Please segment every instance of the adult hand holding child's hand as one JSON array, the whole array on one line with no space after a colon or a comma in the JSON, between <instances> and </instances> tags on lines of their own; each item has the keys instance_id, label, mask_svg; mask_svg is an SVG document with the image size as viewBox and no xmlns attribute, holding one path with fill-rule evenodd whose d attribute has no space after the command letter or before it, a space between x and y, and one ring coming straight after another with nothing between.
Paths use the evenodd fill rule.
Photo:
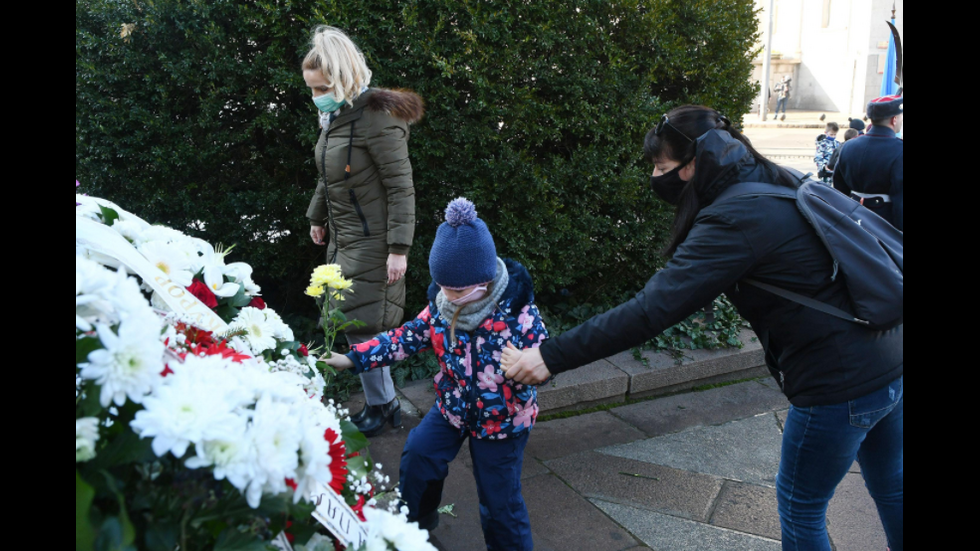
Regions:
<instances>
[{"instance_id":1,"label":"adult hand holding child's hand","mask_svg":"<svg viewBox=\"0 0 980 551\"><path fill-rule=\"evenodd\" d=\"M502 363L507 378L526 385L535 386L542 384L550 379L552 375L546 366L540 351L536 348L520 351L510 342L503 354Z\"/></svg>"}]
</instances>

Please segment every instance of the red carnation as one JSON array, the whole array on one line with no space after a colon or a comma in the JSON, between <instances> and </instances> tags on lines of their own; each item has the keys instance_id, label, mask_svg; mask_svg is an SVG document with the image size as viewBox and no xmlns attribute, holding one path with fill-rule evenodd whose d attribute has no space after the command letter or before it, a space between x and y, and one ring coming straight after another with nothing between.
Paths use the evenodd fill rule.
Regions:
<instances>
[{"instance_id":1,"label":"red carnation","mask_svg":"<svg viewBox=\"0 0 980 551\"><path fill-rule=\"evenodd\" d=\"M304 344L302 344L299 349L298 351L302 356L307 357L309 356L309 351L308 347Z\"/></svg>"},{"instance_id":2,"label":"red carnation","mask_svg":"<svg viewBox=\"0 0 980 551\"><path fill-rule=\"evenodd\" d=\"M218 307L218 302L216 296L206 284L198 279L194 279L193 284L186 289L199 300L211 309Z\"/></svg>"},{"instance_id":3,"label":"red carnation","mask_svg":"<svg viewBox=\"0 0 980 551\"><path fill-rule=\"evenodd\" d=\"M329 454L332 460L330 466L331 472L333 477L330 486L338 495L342 494L349 472L347 468L346 451L346 445L340 436L332 429L327 429L324 436L325 440L330 444L330 450Z\"/></svg>"},{"instance_id":4,"label":"red carnation","mask_svg":"<svg viewBox=\"0 0 980 551\"><path fill-rule=\"evenodd\" d=\"M263 299L259 297L254 297L248 305L248 307L256 308L260 310L266 310L267 306Z\"/></svg>"}]
</instances>

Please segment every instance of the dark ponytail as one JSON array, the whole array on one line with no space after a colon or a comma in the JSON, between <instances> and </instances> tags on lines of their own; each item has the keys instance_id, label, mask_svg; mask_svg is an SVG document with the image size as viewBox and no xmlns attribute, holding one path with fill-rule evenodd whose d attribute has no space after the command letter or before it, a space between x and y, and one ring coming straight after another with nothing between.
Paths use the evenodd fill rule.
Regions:
<instances>
[{"instance_id":1,"label":"dark ponytail","mask_svg":"<svg viewBox=\"0 0 980 551\"><path fill-rule=\"evenodd\" d=\"M655 130L647 135L644 146L645 157L652 162L668 159L686 165L695 159L697 143L692 141L713 130L724 131L743 144L756 161L768 172L772 183L791 188L798 188L798 182L791 174L763 156L755 149L748 138L732 125L731 121L713 109L700 106L685 106L672 110L667 116L670 124L658 136ZM671 241L666 251L667 256L672 256L687 238L701 210L708 205L703 205L704 187L711 183L698 178L696 170L695 176L684 189L681 195L673 227Z\"/></svg>"}]
</instances>

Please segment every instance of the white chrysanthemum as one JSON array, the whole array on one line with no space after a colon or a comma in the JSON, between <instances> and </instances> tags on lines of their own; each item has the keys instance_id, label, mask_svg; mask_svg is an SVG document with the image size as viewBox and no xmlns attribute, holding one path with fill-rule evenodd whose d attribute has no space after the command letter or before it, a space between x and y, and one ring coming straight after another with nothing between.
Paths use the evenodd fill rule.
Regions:
<instances>
[{"instance_id":1,"label":"white chrysanthemum","mask_svg":"<svg viewBox=\"0 0 980 551\"><path fill-rule=\"evenodd\" d=\"M161 380L161 374L164 369L163 357L165 348L159 337L158 325L149 327L137 320L132 320L121 324L118 335L112 331L110 327L102 325L95 327L104 349L90 353L87 364L82 364L81 375L83 379L93 381L101 387L100 405L107 407L112 403L121 406L125 404L127 398L136 403L142 403L145 396L151 392Z\"/></svg>"},{"instance_id":2,"label":"white chrysanthemum","mask_svg":"<svg viewBox=\"0 0 980 551\"><path fill-rule=\"evenodd\" d=\"M268 350L275 348L277 344L275 336L277 327L268 322L264 311L254 308L246 307L241 310L238 316L231 325L232 331L243 331L253 354L260 354Z\"/></svg>"},{"instance_id":3,"label":"white chrysanthemum","mask_svg":"<svg viewBox=\"0 0 980 551\"><path fill-rule=\"evenodd\" d=\"M144 410L139 412L130 426L143 438L153 438L152 447L157 456L161 457L169 453L179 458L185 455L189 446L206 441L230 441L241 435L243 413L238 412L239 408L250 404L252 394L239 384L235 370L228 369L230 361L220 357L201 358L189 356L183 364L170 366L174 373L168 376L152 395L143 401Z\"/></svg>"},{"instance_id":4,"label":"white chrysanthemum","mask_svg":"<svg viewBox=\"0 0 980 551\"><path fill-rule=\"evenodd\" d=\"M286 492L288 488L286 481L296 479L299 466L299 451L302 438L301 420L297 413L296 408L288 404L278 403L264 396L256 405L248 437L256 449L257 472L245 495L250 506L258 508L263 494L278 495Z\"/></svg>"},{"instance_id":5,"label":"white chrysanthemum","mask_svg":"<svg viewBox=\"0 0 980 551\"><path fill-rule=\"evenodd\" d=\"M331 470L332 458L329 454L331 446L334 442L327 441L325 437L327 431L332 430L339 436L342 432L339 420L325 409L320 403L309 400L303 407L304 411L302 428L303 432L300 448L301 465L298 471L296 481L298 486L294 494L294 502L298 503L309 498L318 488L330 485L333 480L333 475Z\"/></svg>"},{"instance_id":6,"label":"white chrysanthemum","mask_svg":"<svg viewBox=\"0 0 980 551\"><path fill-rule=\"evenodd\" d=\"M244 263L233 263L224 267L224 274L243 286L247 295L252 296L258 296L261 292L261 288L252 281L253 269L250 265Z\"/></svg>"},{"instance_id":7,"label":"white chrysanthemum","mask_svg":"<svg viewBox=\"0 0 980 551\"><path fill-rule=\"evenodd\" d=\"M99 420L95 418L76 419L76 463L85 462L92 460L96 457L95 445L100 438L99 431Z\"/></svg>"},{"instance_id":8,"label":"white chrysanthemum","mask_svg":"<svg viewBox=\"0 0 980 551\"><path fill-rule=\"evenodd\" d=\"M94 323L116 323L118 319L114 308L108 298L112 293L117 281L110 272L97 263L80 256L76 255L76 271L75 275L76 291L76 329L80 331L91 331Z\"/></svg>"},{"instance_id":9,"label":"white chrysanthemum","mask_svg":"<svg viewBox=\"0 0 980 551\"><path fill-rule=\"evenodd\" d=\"M189 287L193 282L194 271L192 263L185 251L175 244L170 244L160 241L153 241L142 244L138 250L152 265L164 273L174 282L184 287Z\"/></svg>"},{"instance_id":10,"label":"white chrysanthemum","mask_svg":"<svg viewBox=\"0 0 980 551\"><path fill-rule=\"evenodd\" d=\"M285 341L294 341L295 337L293 332L291 329L274 310L268 308L263 311L266 317L266 321L272 328L276 338Z\"/></svg>"},{"instance_id":11,"label":"white chrysanthemum","mask_svg":"<svg viewBox=\"0 0 980 551\"><path fill-rule=\"evenodd\" d=\"M388 551L392 546L399 551L436 551L435 547L429 543L429 537L427 532L419 528L417 523L409 523L403 518L378 509L366 508L364 512L367 523L368 534L367 551Z\"/></svg>"},{"instance_id":12,"label":"white chrysanthemum","mask_svg":"<svg viewBox=\"0 0 980 551\"><path fill-rule=\"evenodd\" d=\"M192 469L213 467L214 476L216 480L226 480L241 492L245 492L258 470L256 449L247 437L247 420L243 417L239 417L237 426L230 432L231 436L223 439L205 441L195 445L196 457L189 458L185 465Z\"/></svg>"},{"instance_id":13,"label":"white chrysanthemum","mask_svg":"<svg viewBox=\"0 0 980 551\"><path fill-rule=\"evenodd\" d=\"M137 247L141 246L144 242L143 234L146 228L138 222L132 220L128 221L125 221L121 220L116 220L111 229L113 229L128 241Z\"/></svg>"}]
</instances>

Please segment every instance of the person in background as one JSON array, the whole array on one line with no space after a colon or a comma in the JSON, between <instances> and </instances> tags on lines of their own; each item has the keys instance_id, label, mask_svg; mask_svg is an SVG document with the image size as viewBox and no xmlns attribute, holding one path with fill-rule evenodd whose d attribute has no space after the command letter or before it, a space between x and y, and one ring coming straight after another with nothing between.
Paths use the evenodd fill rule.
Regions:
<instances>
[{"instance_id":1,"label":"person in background","mask_svg":"<svg viewBox=\"0 0 980 551\"><path fill-rule=\"evenodd\" d=\"M866 124L862 120L858 119L849 119L849 128L857 131L859 136L864 136L866 128Z\"/></svg>"},{"instance_id":2,"label":"person in background","mask_svg":"<svg viewBox=\"0 0 980 551\"><path fill-rule=\"evenodd\" d=\"M792 83L791 85L792 80L788 75L784 75L782 81L776 85L775 90L777 97L777 105L774 118L773 120L777 120L779 117L780 110L782 110L782 120L785 121L788 102L791 97Z\"/></svg>"},{"instance_id":3,"label":"person in background","mask_svg":"<svg viewBox=\"0 0 980 551\"><path fill-rule=\"evenodd\" d=\"M872 126L867 135L851 142L842 148L833 179L834 187L853 198L904 232L904 142L896 136L902 130L904 122L904 96L889 96L873 100L868 107L868 115L872 121Z\"/></svg>"},{"instance_id":4,"label":"person in background","mask_svg":"<svg viewBox=\"0 0 980 551\"><path fill-rule=\"evenodd\" d=\"M347 318L363 322L365 326L346 333L348 343L353 345L368 340L377 333L400 326L404 315L407 256L413 243L415 224L415 193L408 144L411 125L423 118L424 106L421 98L412 92L370 88L372 73L358 47L341 30L325 26L315 29L311 48L302 64L303 75L320 115L321 134L315 149L315 161L320 180L307 212L313 243L327 248L328 263L341 265L343 272L354 281L351 295L339 305ZM389 369L379 369L361 376L367 402L363 411L354 415L351 421L367 436L377 436L401 411Z\"/></svg>"},{"instance_id":5,"label":"person in background","mask_svg":"<svg viewBox=\"0 0 980 551\"><path fill-rule=\"evenodd\" d=\"M843 143L840 148L838 147L826 165L826 170L830 176L830 182L832 183L834 172L839 161L840 153L843 147ZM844 134L844 144L860 136L859 131L850 127Z\"/></svg>"},{"instance_id":6,"label":"person in background","mask_svg":"<svg viewBox=\"0 0 980 551\"><path fill-rule=\"evenodd\" d=\"M824 139L817 138L815 162L818 169L818 175L825 184L832 184L832 173L827 172L826 167L834 153L839 149L840 144L837 139L840 128L836 122L827 123L825 134L821 137Z\"/></svg>"}]
</instances>

